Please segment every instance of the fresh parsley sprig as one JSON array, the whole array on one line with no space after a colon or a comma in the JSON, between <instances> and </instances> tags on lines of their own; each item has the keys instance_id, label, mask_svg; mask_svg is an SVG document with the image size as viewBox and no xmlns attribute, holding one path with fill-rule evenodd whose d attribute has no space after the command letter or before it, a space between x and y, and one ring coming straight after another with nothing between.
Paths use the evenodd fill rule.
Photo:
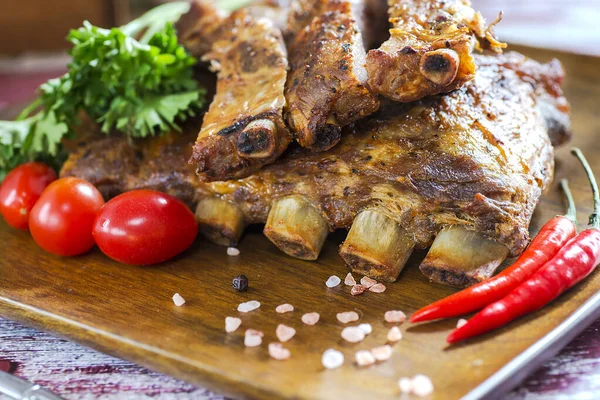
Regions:
<instances>
[{"instance_id":1,"label":"fresh parsley sprig","mask_svg":"<svg viewBox=\"0 0 600 400\"><path fill-rule=\"evenodd\" d=\"M0 121L0 181L5 173L18 164L29 160L55 158L62 152L61 140L66 136L72 137L78 124L80 113L85 112L90 118L99 123L104 133L119 131L131 138L136 138L179 129L179 122L194 114L203 105L205 92L193 77L193 67L196 62L178 42L172 23L190 8L188 2L173 2L157 7L121 28L105 29L94 26L86 21L80 29L70 31L67 39L73 46L69 53L72 57L67 73L59 78L49 80L39 88L39 98L14 121Z\"/></svg>"}]
</instances>

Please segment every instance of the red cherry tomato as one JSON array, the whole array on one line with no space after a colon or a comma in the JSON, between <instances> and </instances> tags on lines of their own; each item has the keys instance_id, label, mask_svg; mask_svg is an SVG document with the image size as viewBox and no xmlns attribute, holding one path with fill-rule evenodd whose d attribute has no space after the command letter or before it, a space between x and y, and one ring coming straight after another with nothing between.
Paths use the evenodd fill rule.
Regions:
<instances>
[{"instance_id":1,"label":"red cherry tomato","mask_svg":"<svg viewBox=\"0 0 600 400\"><path fill-rule=\"evenodd\" d=\"M111 200L102 208L95 222L93 232L95 240L99 248L112 259L122 263L134 265L148 265L160 263L172 258L187 249L194 241L197 235L198 229L194 215L184 203L172 196L151 190L135 190L120 195Z\"/></svg>"},{"instance_id":2,"label":"red cherry tomato","mask_svg":"<svg viewBox=\"0 0 600 400\"><path fill-rule=\"evenodd\" d=\"M21 165L12 170L5 178L0 189L0 213L8 224L15 228L24 230L28 229L28 225L29 215L33 207L46 187L57 178L56 173L49 167L42 163L36 162L30 162Z\"/></svg>"},{"instance_id":3,"label":"red cherry tomato","mask_svg":"<svg viewBox=\"0 0 600 400\"><path fill-rule=\"evenodd\" d=\"M90 250L94 245L94 239L92 233L92 228L97 214L104 204L103 195L90 183L82 179L70 177L60 179L50 184L41 196L31 212L29 224L31 234L36 243L45 250L53 254L61 256L72 256L82 254Z\"/></svg>"}]
</instances>

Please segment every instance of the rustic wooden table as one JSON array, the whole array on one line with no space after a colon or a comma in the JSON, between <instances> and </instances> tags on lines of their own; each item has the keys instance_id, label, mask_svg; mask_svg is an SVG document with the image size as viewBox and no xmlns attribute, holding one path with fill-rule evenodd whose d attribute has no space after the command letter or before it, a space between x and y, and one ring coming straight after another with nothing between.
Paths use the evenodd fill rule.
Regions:
<instances>
[{"instance_id":1,"label":"rustic wooden table","mask_svg":"<svg viewBox=\"0 0 600 400\"><path fill-rule=\"evenodd\" d=\"M40 384L69 399L89 399L94 398L111 399L156 397L163 399L224 399L220 395L98 352L8 320L0 319L0 369ZM600 17L600 3L596 0L531 0L472 0L489 19L500 9L505 12L505 18L498 31L502 39L513 42L554 48L593 55L600 55L600 30L594 29ZM556 356L547 362L507 397L511 399L600 399L600 320L598 320ZM8 103L22 102L30 96L32 88L47 78L44 74L15 79L12 73L6 74L0 68L0 109Z\"/></svg>"},{"instance_id":2,"label":"rustic wooden table","mask_svg":"<svg viewBox=\"0 0 600 400\"><path fill-rule=\"evenodd\" d=\"M0 370L8 371L16 375L44 386L68 399L89 399L93 398L112 399L156 397L163 399L225 399L219 395L156 372L150 371L129 362L114 358L85 347L21 325L8 320L0 319ZM600 320L598 320L554 358L545 363L538 371L506 398L512 399L600 399Z\"/></svg>"}]
</instances>

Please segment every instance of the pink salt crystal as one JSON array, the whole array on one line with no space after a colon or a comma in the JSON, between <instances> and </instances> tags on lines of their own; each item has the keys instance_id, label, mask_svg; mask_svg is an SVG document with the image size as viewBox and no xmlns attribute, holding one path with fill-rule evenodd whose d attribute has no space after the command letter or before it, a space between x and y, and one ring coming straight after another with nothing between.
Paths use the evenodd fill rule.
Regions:
<instances>
[{"instance_id":1,"label":"pink salt crystal","mask_svg":"<svg viewBox=\"0 0 600 400\"><path fill-rule=\"evenodd\" d=\"M294 307L290 304L286 304L288 303L284 304L283 304L276 307L276 312L279 313L285 313L290 312L294 310Z\"/></svg>"},{"instance_id":2,"label":"pink salt crystal","mask_svg":"<svg viewBox=\"0 0 600 400\"><path fill-rule=\"evenodd\" d=\"M369 291L376 293L381 293L385 291L386 290L386 286L381 283L377 283L369 288Z\"/></svg>"},{"instance_id":3,"label":"pink salt crystal","mask_svg":"<svg viewBox=\"0 0 600 400\"><path fill-rule=\"evenodd\" d=\"M337 313L336 317L337 317L338 321L345 324L359 320L359 316L356 312L352 311L347 312Z\"/></svg>"},{"instance_id":4,"label":"pink salt crystal","mask_svg":"<svg viewBox=\"0 0 600 400\"><path fill-rule=\"evenodd\" d=\"M360 281L361 284L368 289L369 288L374 285L378 282L368 277L364 276Z\"/></svg>"},{"instance_id":5,"label":"pink salt crystal","mask_svg":"<svg viewBox=\"0 0 600 400\"><path fill-rule=\"evenodd\" d=\"M407 394L412 392L413 385L412 383L412 379L411 379L407 377L403 377L399 379L398 384L399 387L401 392Z\"/></svg>"},{"instance_id":6,"label":"pink salt crystal","mask_svg":"<svg viewBox=\"0 0 600 400\"><path fill-rule=\"evenodd\" d=\"M247 329L245 333L244 343L246 347L255 347L259 346L262 342L262 337L264 336L263 332L257 330L251 329Z\"/></svg>"},{"instance_id":7,"label":"pink salt crystal","mask_svg":"<svg viewBox=\"0 0 600 400\"><path fill-rule=\"evenodd\" d=\"M387 345L382 346L378 347L372 349L371 352L376 360L379 361L385 361L390 359L392 354L392 350L391 346Z\"/></svg>"},{"instance_id":8,"label":"pink salt crystal","mask_svg":"<svg viewBox=\"0 0 600 400\"><path fill-rule=\"evenodd\" d=\"M185 300L179 293L175 293L172 298L173 301L176 306L178 307L182 306L185 302Z\"/></svg>"},{"instance_id":9,"label":"pink salt crystal","mask_svg":"<svg viewBox=\"0 0 600 400\"><path fill-rule=\"evenodd\" d=\"M239 256L240 254L240 253L239 249L233 247L229 247L228 246L227 251L228 256Z\"/></svg>"},{"instance_id":10,"label":"pink salt crystal","mask_svg":"<svg viewBox=\"0 0 600 400\"><path fill-rule=\"evenodd\" d=\"M239 304L237 310L240 312L246 313L257 309L261 306L260 302L253 300L247 302Z\"/></svg>"},{"instance_id":11,"label":"pink salt crystal","mask_svg":"<svg viewBox=\"0 0 600 400\"><path fill-rule=\"evenodd\" d=\"M319 314L315 312L310 312L312 313L307 313L302 316L301 319L304 324L309 325L314 325L318 322L320 318Z\"/></svg>"},{"instance_id":12,"label":"pink salt crystal","mask_svg":"<svg viewBox=\"0 0 600 400\"><path fill-rule=\"evenodd\" d=\"M332 288L337 286L341 283L341 279L338 277L334 275L335 276L330 276L326 282L326 285L328 288Z\"/></svg>"},{"instance_id":13,"label":"pink salt crystal","mask_svg":"<svg viewBox=\"0 0 600 400\"><path fill-rule=\"evenodd\" d=\"M430 395L434 391L434 387L430 378L424 375L419 374L412 377L412 393L420 397L424 397Z\"/></svg>"},{"instance_id":14,"label":"pink salt crystal","mask_svg":"<svg viewBox=\"0 0 600 400\"><path fill-rule=\"evenodd\" d=\"M344 284L348 286L352 286L356 285L356 282L354 278L351 273L348 273L346 277L345 276Z\"/></svg>"},{"instance_id":15,"label":"pink salt crystal","mask_svg":"<svg viewBox=\"0 0 600 400\"><path fill-rule=\"evenodd\" d=\"M361 341L365 339L365 335L364 331L357 326L353 326L355 327L347 327L342 330L341 335L342 338L351 343L356 343Z\"/></svg>"},{"instance_id":16,"label":"pink salt crystal","mask_svg":"<svg viewBox=\"0 0 600 400\"><path fill-rule=\"evenodd\" d=\"M370 351L366 350L360 350L355 353L355 360L358 366L366 366L374 364L376 360L374 356Z\"/></svg>"},{"instance_id":17,"label":"pink salt crystal","mask_svg":"<svg viewBox=\"0 0 600 400\"><path fill-rule=\"evenodd\" d=\"M459 319L457 322L457 326L456 324L457 329L460 328L465 325L468 321L465 319Z\"/></svg>"},{"instance_id":18,"label":"pink salt crystal","mask_svg":"<svg viewBox=\"0 0 600 400\"><path fill-rule=\"evenodd\" d=\"M401 323L405 321L406 319L406 314L401 311L396 310L386 311L384 317L386 322L391 323Z\"/></svg>"},{"instance_id":19,"label":"pink salt crystal","mask_svg":"<svg viewBox=\"0 0 600 400\"><path fill-rule=\"evenodd\" d=\"M286 342L293 338L296 333L295 329L280 323L276 329L276 335L278 339L282 342Z\"/></svg>"},{"instance_id":20,"label":"pink salt crystal","mask_svg":"<svg viewBox=\"0 0 600 400\"><path fill-rule=\"evenodd\" d=\"M234 317L226 317L225 322L225 328L226 332L230 333L236 331L240 326L242 322L242 320L238 318Z\"/></svg>"},{"instance_id":21,"label":"pink salt crystal","mask_svg":"<svg viewBox=\"0 0 600 400\"><path fill-rule=\"evenodd\" d=\"M368 323L362 323L364 324L359 324L358 327L366 334L364 335L368 335L372 333L372 325Z\"/></svg>"},{"instance_id":22,"label":"pink salt crystal","mask_svg":"<svg viewBox=\"0 0 600 400\"><path fill-rule=\"evenodd\" d=\"M397 326L395 326L391 328L387 335L387 340L390 342L396 342L402 339L402 334L400 330Z\"/></svg>"},{"instance_id":23,"label":"pink salt crystal","mask_svg":"<svg viewBox=\"0 0 600 400\"><path fill-rule=\"evenodd\" d=\"M354 296L362 294L366 289L363 285L357 284L351 288L351 294Z\"/></svg>"},{"instance_id":24,"label":"pink salt crystal","mask_svg":"<svg viewBox=\"0 0 600 400\"><path fill-rule=\"evenodd\" d=\"M290 351L282 346L282 344L278 343L270 343L268 346L268 351L270 356L275 359L278 360L285 360L289 359L291 355Z\"/></svg>"},{"instance_id":25,"label":"pink salt crystal","mask_svg":"<svg viewBox=\"0 0 600 400\"><path fill-rule=\"evenodd\" d=\"M325 368L330 369L334 369L340 367L344 362L344 357L342 353L334 349L328 349L323 353L322 358L322 363Z\"/></svg>"}]
</instances>

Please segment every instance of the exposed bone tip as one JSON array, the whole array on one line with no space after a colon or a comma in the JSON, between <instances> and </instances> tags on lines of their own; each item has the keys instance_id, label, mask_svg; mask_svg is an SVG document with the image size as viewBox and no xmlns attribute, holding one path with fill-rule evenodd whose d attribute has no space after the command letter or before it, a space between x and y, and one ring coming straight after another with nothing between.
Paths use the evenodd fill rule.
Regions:
<instances>
[{"instance_id":1,"label":"exposed bone tip","mask_svg":"<svg viewBox=\"0 0 600 400\"><path fill-rule=\"evenodd\" d=\"M327 236L329 232L329 225L318 209L311 204L303 197L292 195L275 200L268 217L263 233L281 250L287 254L294 257L307 260L313 260L317 259Z\"/></svg>"},{"instance_id":2,"label":"exposed bone tip","mask_svg":"<svg viewBox=\"0 0 600 400\"><path fill-rule=\"evenodd\" d=\"M313 144L310 146L313 151L325 151L330 149L334 146L340 141L341 137L341 127L333 123L325 123L314 132L314 137Z\"/></svg>"},{"instance_id":3,"label":"exposed bone tip","mask_svg":"<svg viewBox=\"0 0 600 400\"><path fill-rule=\"evenodd\" d=\"M449 49L437 49L423 54L420 61L420 71L422 75L430 81L438 85L443 86L449 85L457 76L460 60L458 53L456 51Z\"/></svg>"},{"instance_id":4,"label":"exposed bone tip","mask_svg":"<svg viewBox=\"0 0 600 400\"><path fill-rule=\"evenodd\" d=\"M244 229L244 219L242 211L235 205L219 198L205 198L200 201L196 209L196 219L199 225L199 231L210 241L223 246L237 246Z\"/></svg>"},{"instance_id":5,"label":"exposed bone tip","mask_svg":"<svg viewBox=\"0 0 600 400\"><path fill-rule=\"evenodd\" d=\"M272 156L276 150L276 138L277 128L274 122L269 119L259 119L249 123L239 136L237 142L237 151L238 155L244 158L267 158Z\"/></svg>"},{"instance_id":6,"label":"exposed bone tip","mask_svg":"<svg viewBox=\"0 0 600 400\"><path fill-rule=\"evenodd\" d=\"M415 245L414 239L397 223L379 211L367 210L362 212L356 217L345 241L340 248L340 254L353 271L381 281L392 282L396 280L400 272L406 263Z\"/></svg>"},{"instance_id":7,"label":"exposed bone tip","mask_svg":"<svg viewBox=\"0 0 600 400\"><path fill-rule=\"evenodd\" d=\"M438 234L427 255L420 265L420 269L425 276L435 282L458 287L466 287L477 283L489 278L508 255L508 248L504 245L488 239L478 232L470 231L463 227L453 226L444 229Z\"/></svg>"}]
</instances>

